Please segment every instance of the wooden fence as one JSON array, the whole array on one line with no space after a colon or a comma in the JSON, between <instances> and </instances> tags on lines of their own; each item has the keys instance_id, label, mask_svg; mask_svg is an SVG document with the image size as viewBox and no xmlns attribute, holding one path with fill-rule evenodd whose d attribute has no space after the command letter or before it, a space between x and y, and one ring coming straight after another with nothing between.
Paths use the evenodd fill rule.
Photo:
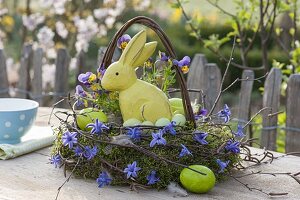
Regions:
<instances>
[{"instance_id":1,"label":"wooden fence","mask_svg":"<svg viewBox=\"0 0 300 200\"><path fill-rule=\"evenodd\" d=\"M190 93L191 101L201 101L204 97L205 107L209 110L211 109L220 89L221 81L221 72L217 65L213 63L209 63L203 54L196 54L193 58L187 80L187 84L188 88L200 91ZM265 79L263 99L262 105L265 110L261 112L263 117L261 137L261 145L267 149L272 150L277 150L276 141L278 130L278 113L283 106L280 103L280 95L282 75L279 69L273 68ZM42 85L42 66L43 50L39 48L34 50L30 44L26 44L23 49L20 64L19 80L16 90L17 92L16 97L33 99L44 105L44 100L48 93L43 92ZM294 74L289 77L287 88L287 94L285 107L286 111L286 126L281 128L286 130L286 152L300 151L300 74ZM254 72L250 70L244 70L240 79L241 83L240 93L238 99L236 118L239 124L244 125L249 121L251 113L251 97L253 82L255 81ZM57 53L54 91L52 92L53 102L57 102L63 97L67 96L69 91L68 84L68 78L70 57L65 49L59 49ZM4 51L0 48L0 97L9 97L6 61ZM82 52L77 55L77 74L83 72L84 60L84 53ZM97 63L99 64L103 56L105 48L101 47L98 53L98 59ZM223 108L222 98L216 106L215 112ZM66 107L66 103L62 102L58 107ZM30 68L34 72L30 78Z\"/></svg>"}]
</instances>

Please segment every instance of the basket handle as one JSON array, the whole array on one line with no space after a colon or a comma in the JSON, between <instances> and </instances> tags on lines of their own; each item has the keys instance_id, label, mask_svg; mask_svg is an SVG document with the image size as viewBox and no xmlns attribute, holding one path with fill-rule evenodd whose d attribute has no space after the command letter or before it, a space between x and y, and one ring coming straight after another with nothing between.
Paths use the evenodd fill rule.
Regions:
<instances>
[{"instance_id":1,"label":"basket handle","mask_svg":"<svg viewBox=\"0 0 300 200\"><path fill-rule=\"evenodd\" d=\"M146 26L152 29L158 35L166 50L169 56L176 59L176 55L173 47L170 41L167 36L159 25L153 20L147 17L143 16L138 16L134 18L133 18L125 23L117 32L109 43L100 66L104 66L107 67L111 64L114 51L116 47L118 38L120 38L127 30L131 25L136 24L141 24ZM175 68L176 72L176 77L180 84L181 93L183 102L184 110L187 121L189 121L196 125L192 108L187 88L186 83L184 79L184 77L181 71L177 66L172 66Z\"/></svg>"}]
</instances>

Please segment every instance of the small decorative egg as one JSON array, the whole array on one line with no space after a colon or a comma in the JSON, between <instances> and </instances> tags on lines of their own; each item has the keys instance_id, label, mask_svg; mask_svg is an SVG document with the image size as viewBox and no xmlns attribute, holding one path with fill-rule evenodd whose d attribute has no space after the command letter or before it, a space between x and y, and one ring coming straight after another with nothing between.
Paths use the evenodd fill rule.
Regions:
<instances>
[{"instance_id":1,"label":"small decorative egg","mask_svg":"<svg viewBox=\"0 0 300 200\"><path fill-rule=\"evenodd\" d=\"M139 119L132 118L130 119L129 119L123 123L124 128L125 127L130 126L136 126L141 124L141 121L137 120Z\"/></svg>"},{"instance_id":2,"label":"small decorative egg","mask_svg":"<svg viewBox=\"0 0 300 200\"><path fill-rule=\"evenodd\" d=\"M144 123L143 121L141 125L153 126L154 124L150 121L144 121Z\"/></svg>"},{"instance_id":3,"label":"small decorative egg","mask_svg":"<svg viewBox=\"0 0 300 200\"><path fill-rule=\"evenodd\" d=\"M173 113L176 114L184 114L184 112L183 103L181 98L173 98L169 99L169 100L171 107Z\"/></svg>"},{"instance_id":4,"label":"small decorative egg","mask_svg":"<svg viewBox=\"0 0 300 200\"><path fill-rule=\"evenodd\" d=\"M82 109L77 116L76 119L78 127L82 130L91 130L85 127L90 123L94 123L96 119L104 123L108 122L107 117L102 111L95 108L84 108L86 109Z\"/></svg>"},{"instance_id":5,"label":"small decorative egg","mask_svg":"<svg viewBox=\"0 0 300 200\"><path fill-rule=\"evenodd\" d=\"M171 123L169 119L165 118L161 118L156 121L155 126L165 126Z\"/></svg>"},{"instance_id":6,"label":"small decorative egg","mask_svg":"<svg viewBox=\"0 0 300 200\"><path fill-rule=\"evenodd\" d=\"M181 125L182 126L186 123L186 119L184 115L180 114L175 114L172 119L172 122L173 120L176 124L177 125Z\"/></svg>"},{"instance_id":7,"label":"small decorative egg","mask_svg":"<svg viewBox=\"0 0 300 200\"><path fill-rule=\"evenodd\" d=\"M214 173L208 167L201 165L192 165L188 167L190 168L204 173L207 175L203 175L187 168L185 168L181 171L180 176L180 181L182 184L188 191L196 193L205 193L212 189L214 187L216 180Z\"/></svg>"}]
</instances>

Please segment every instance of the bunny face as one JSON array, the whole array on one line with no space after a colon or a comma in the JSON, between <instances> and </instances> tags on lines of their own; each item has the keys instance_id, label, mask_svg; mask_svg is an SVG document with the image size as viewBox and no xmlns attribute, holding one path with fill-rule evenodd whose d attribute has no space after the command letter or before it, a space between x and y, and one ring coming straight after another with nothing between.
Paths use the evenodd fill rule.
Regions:
<instances>
[{"instance_id":1,"label":"bunny face","mask_svg":"<svg viewBox=\"0 0 300 200\"><path fill-rule=\"evenodd\" d=\"M126 89L136 82L137 78L134 69L130 67L124 66L119 62L113 62L107 69L101 81L101 84L104 89L111 91L121 91Z\"/></svg>"},{"instance_id":2,"label":"bunny face","mask_svg":"<svg viewBox=\"0 0 300 200\"><path fill-rule=\"evenodd\" d=\"M121 91L127 89L137 81L137 77L135 73L135 68L143 65L144 63L152 54L154 52L158 42L152 42L146 43L146 31L141 31L133 37L127 45L122 54L120 58L117 62L111 64L107 69L101 81L102 87L107 90L116 91Z\"/></svg>"}]
</instances>

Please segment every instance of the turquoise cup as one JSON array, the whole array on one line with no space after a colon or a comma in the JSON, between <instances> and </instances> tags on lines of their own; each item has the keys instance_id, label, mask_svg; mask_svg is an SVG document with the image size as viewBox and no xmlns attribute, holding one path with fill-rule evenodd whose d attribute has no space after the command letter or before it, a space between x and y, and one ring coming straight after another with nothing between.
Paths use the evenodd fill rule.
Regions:
<instances>
[{"instance_id":1,"label":"turquoise cup","mask_svg":"<svg viewBox=\"0 0 300 200\"><path fill-rule=\"evenodd\" d=\"M39 105L38 102L32 100L15 98L0 98L0 144L15 144L20 143L22 135L25 135L27 131L31 128L35 120L37 111Z\"/></svg>"}]
</instances>

